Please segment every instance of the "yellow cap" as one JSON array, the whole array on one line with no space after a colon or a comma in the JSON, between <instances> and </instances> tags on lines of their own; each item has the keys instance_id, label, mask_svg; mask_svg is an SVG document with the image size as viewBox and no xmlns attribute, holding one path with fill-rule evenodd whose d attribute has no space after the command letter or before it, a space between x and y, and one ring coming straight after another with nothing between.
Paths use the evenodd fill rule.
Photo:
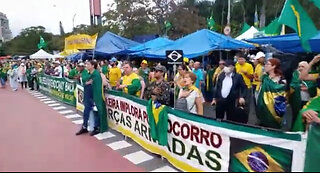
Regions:
<instances>
[{"instance_id":1,"label":"yellow cap","mask_svg":"<svg viewBox=\"0 0 320 173\"><path fill-rule=\"evenodd\" d=\"M186 63L189 63L189 58L185 57L184 57L183 61Z\"/></svg>"},{"instance_id":2,"label":"yellow cap","mask_svg":"<svg viewBox=\"0 0 320 173\"><path fill-rule=\"evenodd\" d=\"M149 63L145 60L143 60L141 64L147 64Z\"/></svg>"}]
</instances>

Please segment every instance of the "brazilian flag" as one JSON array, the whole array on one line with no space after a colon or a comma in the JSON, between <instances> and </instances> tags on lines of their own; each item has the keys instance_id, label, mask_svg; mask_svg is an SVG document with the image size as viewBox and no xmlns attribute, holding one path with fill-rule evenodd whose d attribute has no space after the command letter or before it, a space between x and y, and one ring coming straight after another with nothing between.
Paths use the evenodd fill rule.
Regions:
<instances>
[{"instance_id":1,"label":"brazilian flag","mask_svg":"<svg viewBox=\"0 0 320 173\"><path fill-rule=\"evenodd\" d=\"M261 144L256 143L240 139L234 138L230 138L231 145L230 146L230 155L229 172L291 172L293 152L294 151L290 150L274 146Z\"/></svg>"},{"instance_id":2,"label":"brazilian flag","mask_svg":"<svg viewBox=\"0 0 320 173\"><path fill-rule=\"evenodd\" d=\"M168 142L167 134L168 128L168 114L167 107L164 105L159 104L161 103L155 102L150 99L149 103L148 101L147 112L149 120L150 132L151 130L151 136L154 141L158 141L158 144L162 146L167 146Z\"/></svg>"},{"instance_id":3,"label":"brazilian flag","mask_svg":"<svg viewBox=\"0 0 320 173\"><path fill-rule=\"evenodd\" d=\"M252 143L243 148L240 152L234 154L231 158L231 163L230 168L232 172L290 172L292 164L291 165L292 159L292 151L287 150L271 146L261 145L256 145Z\"/></svg>"},{"instance_id":4,"label":"brazilian flag","mask_svg":"<svg viewBox=\"0 0 320 173\"><path fill-rule=\"evenodd\" d=\"M311 127L308 133L307 147L306 151L305 164L304 172L319 172L320 170L319 162L320 158L320 150L318 149L320 141L320 127L319 125L315 125Z\"/></svg>"},{"instance_id":5,"label":"brazilian flag","mask_svg":"<svg viewBox=\"0 0 320 173\"><path fill-rule=\"evenodd\" d=\"M264 75L262 78L261 90L260 91L258 98L256 110L258 119L259 119L262 126L273 128L280 129L281 127L282 118L284 115L286 111L286 95L285 86L277 83L272 80L268 75Z\"/></svg>"},{"instance_id":6,"label":"brazilian flag","mask_svg":"<svg viewBox=\"0 0 320 173\"><path fill-rule=\"evenodd\" d=\"M299 78L299 71L295 71L293 74L293 76L292 80L290 84L290 91L289 102L292 108L293 122L294 123L299 113L303 106L301 99L301 84L305 85L308 89L308 91L311 97L315 97L317 94L317 85L315 82L311 81L301 81Z\"/></svg>"},{"instance_id":7,"label":"brazilian flag","mask_svg":"<svg viewBox=\"0 0 320 173\"><path fill-rule=\"evenodd\" d=\"M213 30L214 32L215 28L215 25L216 23L212 15L210 18L207 18L207 22L208 28L209 30Z\"/></svg>"},{"instance_id":8,"label":"brazilian flag","mask_svg":"<svg viewBox=\"0 0 320 173\"><path fill-rule=\"evenodd\" d=\"M293 129L293 131L298 132L296 131L300 131L304 132L306 130L304 118L303 119L302 113L308 111L308 110L312 110L318 112L320 117L320 96L317 97L313 99L301 110L299 115L298 116L296 121L295 122Z\"/></svg>"}]
</instances>

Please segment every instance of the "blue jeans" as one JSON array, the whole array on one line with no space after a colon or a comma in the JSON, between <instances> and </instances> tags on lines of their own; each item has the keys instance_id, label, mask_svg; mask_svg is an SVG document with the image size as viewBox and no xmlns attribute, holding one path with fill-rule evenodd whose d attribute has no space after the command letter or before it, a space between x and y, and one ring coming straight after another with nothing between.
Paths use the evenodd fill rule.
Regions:
<instances>
[{"instance_id":1,"label":"blue jeans","mask_svg":"<svg viewBox=\"0 0 320 173\"><path fill-rule=\"evenodd\" d=\"M92 85L88 85L84 86L84 104L83 121L83 128L87 128L88 126L88 121L90 116L90 112L93 111L93 104L94 106L93 97L93 90Z\"/></svg>"},{"instance_id":2,"label":"blue jeans","mask_svg":"<svg viewBox=\"0 0 320 173\"><path fill-rule=\"evenodd\" d=\"M83 105L85 106L83 114L83 128L86 129L87 129L88 125L89 117L90 117L90 113L93 109L92 105Z\"/></svg>"},{"instance_id":3,"label":"blue jeans","mask_svg":"<svg viewBox=\"0 0 320 173\"><path fill-rule=\"evenodd\" d=\"M98 112L94 112L94 118L95 122L94 124L95 126L93 127L98 128L100 127L100 118Z\"/></svg>"},{"instance_id":4,"label":"blue jeans","mask_svg":"<svg viewBox=\"0 0 320 173\"><path fill-rule=\"evenodd\" d=\"M5 85L5 79L4 78L0 78L0 83L3 88Z\"/></svg>"}]
</instances>

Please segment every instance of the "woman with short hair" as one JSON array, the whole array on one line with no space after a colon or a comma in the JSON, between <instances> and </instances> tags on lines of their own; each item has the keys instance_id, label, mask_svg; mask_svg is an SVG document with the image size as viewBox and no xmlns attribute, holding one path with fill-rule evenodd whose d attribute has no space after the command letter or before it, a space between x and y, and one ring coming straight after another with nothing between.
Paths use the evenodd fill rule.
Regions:
<instances>
[{"instance_id":1,"label":"woman with short hair","mask_svg":"<svg viewBox=\"0 0 320 173\"><path fill-rule=\"evenodd\" d=\"M180 89L178 99L186 99L187 103L187 107L188 111L189 112L194 114L203 115L203 103L204 99L202 94L200 90L195 86L195 81L196 83L197 78L195 74L191 72L186 72L183 77L184 85L184 87Z\"/></svg>"}]
</instances>

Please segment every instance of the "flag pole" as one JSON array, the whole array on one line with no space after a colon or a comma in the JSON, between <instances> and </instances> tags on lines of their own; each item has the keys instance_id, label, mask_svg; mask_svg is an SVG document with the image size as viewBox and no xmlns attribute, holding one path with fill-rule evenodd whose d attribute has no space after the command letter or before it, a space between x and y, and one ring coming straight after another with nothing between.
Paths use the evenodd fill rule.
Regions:
<instances>
[{"instance_id":1,"label":"flag pole","mask_svg":"<svg viewBox=\"0 0 320 173\"><path fill-rule=\"evenodd\" d=\"M285 25L283 23L282 28L280 35L285 35L286 34Z\"/></svg>"},{"instance_id":2,"label":"flag pole","mask_svg":"<svg viewBox=\"0 0 320 173\"><path fill-rule=\"evenodd\" d=\"M228 0L228 12L227 21L227 25L231 26L230 25L231 13L231 0Z\"/></svg>"}]
</instances>

